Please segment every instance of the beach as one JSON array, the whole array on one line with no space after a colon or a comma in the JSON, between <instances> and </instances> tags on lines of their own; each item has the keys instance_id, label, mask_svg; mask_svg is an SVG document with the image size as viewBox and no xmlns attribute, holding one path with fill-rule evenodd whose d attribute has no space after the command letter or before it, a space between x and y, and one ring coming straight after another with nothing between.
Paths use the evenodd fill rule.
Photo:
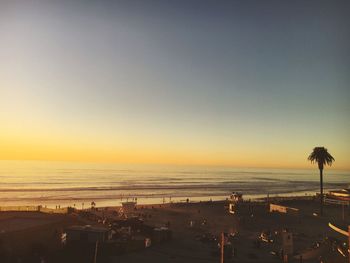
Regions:
<instances>
[{"instance_id":1,"label":"beach","mask_svg":"<svg viewBox=\"0 0 350 263\"><path fill-rule=\"evenodd\" d=\"M315 195L319 186L318 178L313 170L282 169L263 169L218 167L130 166L68 163L24 162L19 165L15 162L2 162L0 174L6 183L0 184L0 255L7 263L19 260L26 262L37 262L41 257L46 262L89 262L95 255L95 244L79 244L73 249L66 245L62 238L70 227L81 226L103 227L119 234L106 243L102 244L97 256L98 262L219 262L220 237L223 232L231 255L224 262L281 262L281 238L285 230L293 234L294 250L289 262L300 262L301 255L304 262L317 262L321 259L329 263L342 263L346 260L336 248L347 240L328 226L330 222L346 227L349 222L349 207L332 204L325 205L325 215L321 217L319 213L319 203ZM171 233L171 239L152 242L151 247L145 248L143 243L145 239L157 240L151 232L135 230L125 235L125 229L112 227L115 221L129 222L133 218L137 218L146 228L155 229L167 228ZM330 170L325 185L325 190L346 188L349 175L347 171ZM234 213L229 213L231 192L239 190L243 195L243 200L236 206ZM297 215L270 212L270 204L286 206L298 210ZM121 212L124 202L135 202L136 206L127 213ZM84 250L84 255L78 252Z\"/></svg>"},{"instance_id":2,"label":"beach","mask_svg":"<svg viewBox=\"0 0 350 263\"><path fill-rule=\"evenodd\" d=\"M141 249L108 257L107 261L103 255L99 254L100 262L204 262L219 262L219 256L217 247L219 240L212 239L219 237L222 232L232 235L232 245L236 255L224 262L281 262L281 258L274 253L279 252L278 235L285 229L293 233L295 254L304 253L304 262L318 262L320 255L325 262L334 263L346 262L347 259L343 257L327 243L327 238L334 238L342 242L346 242L346 238L336 233L327 226L328 222L350 224L349 207L346 208L346 221L341 220L341 207L333 205L326 205L324 217L314 215L318 210L318 204L315 200L302 198L289 198L269 201L271 202L300 209L299 215L294 215L275 213L270 213L266 201L252 202L244 202L235 214L228 213L228 201L165 203L167 204L138 205L133 213L134 216L142 217L145 224L157 227L168 226L172 233L172 237L169 241L153 244L148 248ZM35 212L0 212L0 227L1 253L8 256L12 253L12 257L29 256L36 247L45 255L47 262L59 262L56 260L63 259L56 254L63 252L59 234L67 227L73 225L103 225L99 217L111 222L119 217L115 214L121 207L105 207L93 210L77 211L71 214L62 215L46 214ZM267 230L275 234L275 243L267 243L260 240L258 246L256 242L261 232ZM87 211L95 217L85 217ZM300 262L299 259L290 259L290 262ZM66 262L72 262L65 258ZM17 229L15 225L21 226Z\"/></svg>"}]
</instances>

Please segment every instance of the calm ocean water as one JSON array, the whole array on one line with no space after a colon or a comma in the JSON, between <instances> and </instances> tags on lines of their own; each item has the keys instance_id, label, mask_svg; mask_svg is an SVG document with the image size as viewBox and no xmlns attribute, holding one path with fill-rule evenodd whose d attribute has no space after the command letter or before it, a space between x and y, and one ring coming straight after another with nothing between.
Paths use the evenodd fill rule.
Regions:
<instances>
[{"instance_id":1,"label":"calm ocean water","mask_svg":"<svg viewBox=\"0 0 350 263\"><path fill-rule=\"evenodd\" d=\"M23 162L13 161L0 161L0 205L46 205L50 207L73 205L81 207L83 202L87 206L93 201L99 206L120 205L121 201L137 197L139 203L160 203L164 201L179 201L187 199L194 200L216 200L226 198L233 191L240 191L250 198L272 195L293 194L302 195L314 193L319 187L318 169L310 170L282 169L260 169L242 168L163 166L99 164L27 161ZM332 169L325 169L325 188L330 189L346 187L350 184L350 171L339 171Z\"/></svg>"}]
</instances>

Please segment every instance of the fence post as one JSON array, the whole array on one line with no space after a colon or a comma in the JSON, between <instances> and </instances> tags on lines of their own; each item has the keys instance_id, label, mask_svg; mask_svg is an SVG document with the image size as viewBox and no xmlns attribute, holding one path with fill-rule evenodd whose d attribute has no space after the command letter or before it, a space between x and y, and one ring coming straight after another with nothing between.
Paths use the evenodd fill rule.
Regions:
<instances>
[{"instance_id":1,"label":"fence post","mask_svg":"<svg viewBox=\"0 0 350 263\"><path fill-rule=\"evenodd\" d=\"M98 245L98 239L96 242L95 248L94 259L94 263L98 262L97 261L97 257Z\"/></svg>"},{"instance_id":2,"label":"fence post","mask_svg":"<svg viewBox=\"0 0 350 263\"><path fill-rule=\"evenodd\" d=\"M221 236L221 258L220 262L223 263L224 263L224 234L222 231Z\"/></svg>"}]
</instances>

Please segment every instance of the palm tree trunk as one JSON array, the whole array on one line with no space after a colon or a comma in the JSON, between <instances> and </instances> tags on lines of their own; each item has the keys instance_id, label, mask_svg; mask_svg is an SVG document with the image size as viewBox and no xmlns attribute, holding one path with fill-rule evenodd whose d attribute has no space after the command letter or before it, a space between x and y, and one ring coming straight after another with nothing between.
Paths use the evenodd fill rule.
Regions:
<instances>
[{"instance_id":1,"label":"palm tree trunk","mask_svg":"<svg viewBox=\"0 0 350 263\"><path fill-rule=\"evenodd\" d=\"M320 169L320 215L323 215L323 169Z\"/></svg>"}]
</instances>

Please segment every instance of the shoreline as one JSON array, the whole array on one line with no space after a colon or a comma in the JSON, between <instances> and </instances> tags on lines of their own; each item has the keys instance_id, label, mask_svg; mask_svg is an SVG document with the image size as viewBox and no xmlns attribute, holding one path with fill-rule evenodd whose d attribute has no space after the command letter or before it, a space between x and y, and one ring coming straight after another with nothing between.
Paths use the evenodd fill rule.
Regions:
<instances>
[{"instance_id":1,"label":"shoreline","mask_svg":"<svg viewBox=\"0 0 350 263\"><path fill-rule=\"evenodd\" d=\"M0 205L0 212L19 211L23 212L28 211L37 211L46 209L49 213L53 211L58 211L67 210L68 208L72 208L78 210L78 211L91 210L90 202L86 202L85 207L77 206L59 206L35 205ZM136 198L136 204L137 208L141 206L146 207L164 205L190 204L213 203L220 203L229 202L228 196L227 198L220 197L222 198L197 199L195 198L191 199L187 202L186 198L175 199L169 202L169 197L164 203L162 199L160 202L146 202L148 203L138 202L140 200ZM244 202L255 202L259 203L264 202L291 201L302 200L313 200L316 198L316 194L303 194L298 195L286 194L279 194L275 195L270 195L268 198L266 195L252 198L244 198ZM135 199L131 198L127 198L123 200L118 200L119 204L107 205L98 205L94 206L95 208L102 209L121 208L123 202L130 202L135 201Z\"/></svg>"}]
</instances>

